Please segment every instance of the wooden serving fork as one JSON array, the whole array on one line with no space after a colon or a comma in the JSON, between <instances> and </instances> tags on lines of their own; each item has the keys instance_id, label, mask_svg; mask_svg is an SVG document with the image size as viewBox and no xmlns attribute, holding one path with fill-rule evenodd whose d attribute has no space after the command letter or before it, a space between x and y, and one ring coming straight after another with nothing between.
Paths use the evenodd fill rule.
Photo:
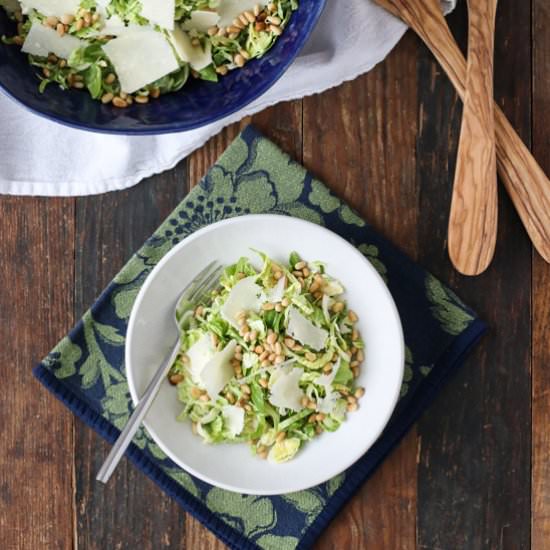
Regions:
<instances>
[{"instance_id":1,"label":"wooden serving fork","mask_svg":"<svg viewBox=\"0 0 550 550\"><path fill-rule=\"evenodd\" d=\"M528 149L519 137L499 107L495 105L494 110L496 141L497 167L502 180L535 247L542 257L550 264L550 182ZM465 100L467 67L465 60L446 22L438 0L375 0L375 2L401 19L415 31L435 56L447 74L461 98Z\"/></svg>"}]
</instances>

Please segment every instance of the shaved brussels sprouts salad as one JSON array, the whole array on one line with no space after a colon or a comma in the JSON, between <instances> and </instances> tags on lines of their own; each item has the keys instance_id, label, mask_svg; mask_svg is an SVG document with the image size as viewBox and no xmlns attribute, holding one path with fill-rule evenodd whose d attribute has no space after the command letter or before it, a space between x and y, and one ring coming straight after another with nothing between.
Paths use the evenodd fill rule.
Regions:
<instances>
[{"instance_id":1,"label":"shaved brussels sprouts salad","mask_svg":"<svg viewBox=\"0 0 550 550\"><path fill-rule=\"evenodd\" d=\"M243 67L249 60L263 56L283 32L292 14L298 7L298 0L278 0L271 2L252 0L0 0L0 5L17 23L17 35L2 38L4 43L20 46L28 56L30 64L40 69L40 91L54 83L65 89L86 90L94 99L123 109L133 103L145 104L161 95L182 89L189 77L215 82L230 71Z\"/></svg>"},{"instance_id":2,"label":"shaved brussels sprouts salad","mask_svg":"<svg viewBox=\"0 0 550 550\"><path fill-rule=\"evenodd\" d=\"M258 252L261 259L257 268L247 257L224 269L219 286L206 303L197 306L181 334L181 353L168 373L169 381L176 387L183 409L177 420L191 419L193 431L209 443L240 442L249 444L253 454L274 463L291 460L306 442L325 432L337 431L348 413L355 411L364 392L356 383L364 357L363 342L356 327L357 315L349 309L343 297L344 289L340 283L328 275L320 262L305 263L294 251L285 266Z\"/></svg>"}]
</instances>

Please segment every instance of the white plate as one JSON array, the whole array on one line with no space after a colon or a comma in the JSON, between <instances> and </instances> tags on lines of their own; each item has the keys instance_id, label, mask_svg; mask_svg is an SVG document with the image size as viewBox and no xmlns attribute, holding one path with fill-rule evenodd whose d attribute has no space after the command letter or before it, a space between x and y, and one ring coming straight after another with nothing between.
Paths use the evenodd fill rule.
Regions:
<instances>
[{"instance_id":1,"label":"white plate","mask_svg":"<svg viewBox=\"0 0 550 550\"><path fill-rule=\"evenodd\" d=\"M365 360L358 383L366 389L358 411L350 414L337 432L324 434L304 446L293 460L281 465L274 465L253 456L245 444L206 445L198 436L192 434L190 423L175 421L183 406L178 401L175 389L166 380L148 414L144 424L155 441L174 462L195 476L213 485L242 493L263 495L280 494L306 489L321 483L344 471L362 456L377 439L386 425L396 405L403 377L404 363L404 343L401 325L395 304L381 277L361 253L339 236L320 226L291 217L268 215L250 215L216 223L196 232L171 250L154 269L141 289L131 314L126 343L126 367L132 399L136 403L176 336L173 314L174 303L182 288L213 259L226 265L234 262L241 256L253 256L250 248L264 251L276 260L285 261L294 249L307 261L319 260L326 263L328 273L341 281L346 288L346 298L359 317L359 328L365 343Z\"/></svg>"}]
</instances>

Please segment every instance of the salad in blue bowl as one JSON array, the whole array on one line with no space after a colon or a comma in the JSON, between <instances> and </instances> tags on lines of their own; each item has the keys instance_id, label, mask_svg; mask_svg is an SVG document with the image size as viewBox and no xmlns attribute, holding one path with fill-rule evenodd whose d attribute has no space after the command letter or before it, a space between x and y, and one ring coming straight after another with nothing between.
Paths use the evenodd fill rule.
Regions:
<instances>
[{"instance_id":1,"label":"salad in blue bowl","mask_svg":"<svg viewBox=\"0 0 550 550\"><path fill-rule=\"evenodd\" d=\"M36 113L77 128L112 133L135 134L154 134L190 130L222 118L242 108L265 92L280 78L302 48L320 16L325 0L276 0L272 2L253 0L0 0L0 89Z\"/></svg>"}]
</instances>

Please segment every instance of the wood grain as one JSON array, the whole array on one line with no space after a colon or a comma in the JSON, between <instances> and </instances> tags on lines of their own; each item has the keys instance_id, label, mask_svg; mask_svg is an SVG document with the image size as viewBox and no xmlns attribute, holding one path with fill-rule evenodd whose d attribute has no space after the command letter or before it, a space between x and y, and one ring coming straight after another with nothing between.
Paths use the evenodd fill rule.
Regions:
<instances>
[{"instance_id":1,"label":"wood grain","mask_svg":"<svg viewBox=\"0 0 550 550\"><path fill-rule=\"evenodd\" d=\"M496 106L495 112L496 149L498 170L504 184L536 249L546 261L550 263L550 181L507 119L501 109ZM404 20L422 39L434 54L449 77L461 98L465 96L466 68L466 61L454 41L441 10L439 0L374 0L379 4ZM520 38L525 42L525 36Z\"/></svg>"},{"instance_id":2,"label":"wood grain","mask_svg":"<svg viewBox=\"0 0 550 550\"><path fill-rule=\"evenodd\" d=\"M2 197L0 201L0 255L2 262L0 273L0 317L3 338L0 348L0 377L2 381L0 404L0 420L2 435L2 449L0 453L0 544L4 550L49 549L71 549L73 542L73 416L32 378L31 369L67 331L73 323L72 298L74 238L74 200L48 200Z\"/></svg>"},{"instance_id":3,"label":"wood grain","mask_svg":"<svg viewBox=\"0 0 550 550\"><path fill-rule=\"evenodd\" d=\"M501 197L499 208L501 219L495 260L486 273L475 279L460 277L453 271L442 246L437 246L447 229L443 212L450 193L450 179L454 166L453 151L459 134L460 116L460 101L445 78L441 78L429 54L424 51L419 62L419 82L432 82L420 90L422 110L431 114L425 117L418 142L419 168L422 201L420 207L426 214L420 226L421 262L457 290L458 294L489 324L490 330L472 356L438 397L418 426L421 443L418 472L418 507L417 538L418 548L527 549L530 543L530 266L531 248L507 197ZM530 133L530 44L521 37L530 36L529 5L504 1L500 6L497 24L495 93L523 137L528 141ZM453 29L457 29L461 43L465 44L466 14L463 3L450 19Z\"/></svg>"},{"instance_id":4,"label":"wood grain","mask_svg":"<svg viewBox=\"0 0 550 550\"><path fill-rule=\"evenodd\" d=\"M532 550L545 550L550 540L550 440L550 345L550 267L535 256L533 260L533 306L532 391L532 533ZM549 102L550 78L550 4L545 0L533 0L533 34L533 150L543 161L543 167L550 171L550 158L548 154L550 146L550 119Z\"/></svg>"},{"instance_id":5,"label":"wood grain","mask_svg":"<svg viewBox=\"0 0 550 550\"><path fill-rule=\"evenodd\" d=\"M417 40L408 35L385 62L370 73L336 89L304 100L304 163L336 193L350 203L374 226L413 256L417 255L418 190L415 174L415 150L417 99L416 60ZM414 428L329 527L316 546L320 549L338 548L415 549L416 486L416 433Z\"/></svg>"},{"instance_id":6,"label":"wood grain","mask_svg":"<svg viewBox=\"0 0 550 550\"><path fill-rule=\"evenodd\" d=\"M176 502L167 496L132 465L123 460L106 487L95 481L95 476L110 447L86 426L78 422L76 427L75 450L76 474L76 511L79 548L90 550L140 548L152 550L181 547L186 536L185 514ZM75 314L80 316L131 255L156 228L187 192L185 162L172 171L150 179L126 191L99 196L77 199L77 224Z\"/></svg>"},{"instance_id":7,"label":"wood grain","mask_svg":"<svg viewBox=\"0 0 550 550\"><path fill-rule=\"evenodd\" d=\"M497 232L497 180L495 142L493 86L494 37L497 0L468 0L469 15L468 58L463 114L449 220L448 239L449 254L455 268L464 275L479 275L489 266L494 254Z\"/></svg>"}]
</instances>

